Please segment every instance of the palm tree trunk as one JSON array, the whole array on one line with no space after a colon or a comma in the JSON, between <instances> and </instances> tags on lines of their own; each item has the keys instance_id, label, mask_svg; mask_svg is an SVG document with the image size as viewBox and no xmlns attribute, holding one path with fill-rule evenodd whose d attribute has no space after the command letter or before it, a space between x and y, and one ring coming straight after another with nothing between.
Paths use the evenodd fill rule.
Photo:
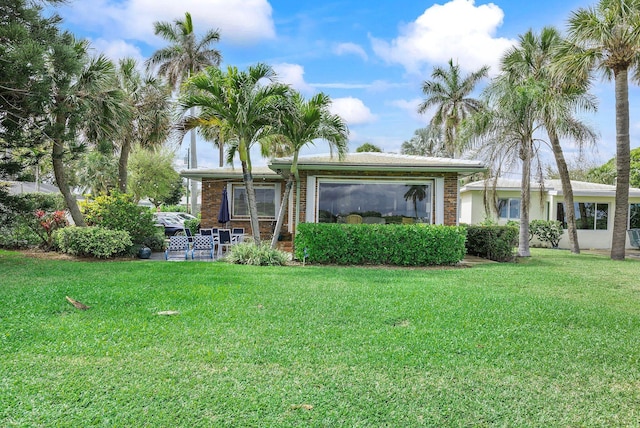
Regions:
<instances>
[{"instance_id":1,"label":"palm tree trunk","mask_svg":"<svg viewBox=\"0 0 640 428\"><path fill-rule=\"evenodd\" d=\"M520 216L519 246L518 251L518 257L530 257L529 238L529 215L530 193L531 158L532 142L527 140L521 149L522 170Z\"/></svg>"},{"instance_id":2,"label":"palm tree trunk","mask_svg":"<svg viewBox=\"0 0 640 428\"><path fill-rule=\"evenodd\" d=\"M224 167L224 141L220 136L218 140L219 154L219 166L220 168Z\"/></svg>"},{"instance_id":3,"label":"palm tree trunk","mask_svg":"<svg viewBox=\"0 0 640 428\"><path fill-rule=\"evenodd\" d=\"M277 220L272 239L271 244L271 248L275 249L277 244L279 235L283 225L285 213L288 206L287 202L289 198L293 184L294 180L294 174L290 173L286 183L285 189L280 206L279 214Z\"/></svg>"},{"instance_id":4,"label":"palm tree trunk","mask_svg":"<svg viewBox=\"0 0 640 428\"><path fill-rule=\"evenodd\" d=\"M129 155L131 150L131 143L129 139L125 138L122 143L118 166L118 188L121 193L127 193L127 171Z\"/></svg>"},{"instance_id":5,"label":"palm tree trunk","mask_svg":"<svg viewBox=\"0 0 640 428\"><path fill-rule=\"evenodd\" d=\"M243 173L243 181L245 185L247 204L249 210L250 224L254 241L257 245L260 244L260 233L258 217L257 205L255 197L255 192L253 184L253 180L251 171L246 160L241 160L241 162Z\"/></svg>"},{"instance_id":6,"label":"palm tree trunk","mask_svg":"<svg viewBox=\"0 0 640 428\"><path fill-rule=\"evenodd\" d=\"M66 178L63 161L64 149L64 142L57 140L53 140L52 158L52 162L56 183L65 201L67 207L76 226L85 227L86 223L82 214L80 211L75 198L70 191Z\"/></svg>"},{"instance_id":7,"label":"palm tree trunk","mask_svg":"<svg viewBox=\"0 0 640 428\"><path fill-rule=\"evenodd\" d=\"M628 202L630 178L630 153L629 120L628 79L628 69L614 70L615 78L615 98L616 120L616 165L617 175L614 220L612 237L611 252L611 259L616 260L624 260L625 256L626 238L626 232L628 220L628 212L629 206Z\"/></svg>"},{"instance_id":8,"label":"palm tree trunk","mask_svg":"<svg viewBox=\"0 0 640 428\"><path fill-rule=\"evenodd\" d=\"M573 200L573 192L568 169L555 127L548 122L545 126L547 130L561 181L564 198L566 220L567 224L570 248L571 252L575 254L580 254L575 217L575 208Z\"/></svg>"},{"instance_id":9,"label":"palm tree trunk","mask_svg":"<svg viewBox=\"0 0 640 428\"><path fill-rule=\"evenodd\" d=\"M192 129L190 133L190 168L194 169L198 167L197 162L197 151L196 134L196 130ZM191 202L192 212L196 212L199 210L196 210L198 197L198 182L195 180L191 180ZM195 118L195 108L192 108L190 114Z\"/></svg>"}]
</instances>

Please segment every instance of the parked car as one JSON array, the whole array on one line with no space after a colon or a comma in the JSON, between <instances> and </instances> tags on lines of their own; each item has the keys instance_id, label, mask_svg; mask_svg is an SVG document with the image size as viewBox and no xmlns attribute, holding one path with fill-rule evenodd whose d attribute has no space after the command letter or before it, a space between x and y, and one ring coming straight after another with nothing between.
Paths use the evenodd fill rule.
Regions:
<instances>
[{"instance_id":1,"label":"parked car","mask_svg":"<svg viewBox=\"0 0 640 428\"><path fill-rule=\"evenodd\" d=\"M175 235L184 234L184 224L183 220L179 217L173 214L169 213L154 213L153 215L155 223L164 227L165 236L171 236Z\"/></svg>"}]
</instances>

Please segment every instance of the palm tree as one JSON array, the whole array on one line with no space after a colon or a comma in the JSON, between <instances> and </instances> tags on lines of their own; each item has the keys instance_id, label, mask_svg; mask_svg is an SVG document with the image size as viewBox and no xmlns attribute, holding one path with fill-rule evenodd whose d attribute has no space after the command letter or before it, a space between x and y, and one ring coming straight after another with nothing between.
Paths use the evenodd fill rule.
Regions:
<instances>
[{"instance_id":1,"label":"palm tree","mask_svg":"<svg viewBox=\"0 0 640 428\"><path fill-rule=\"evenodd\" d=\"M130 57L120 60L117 72L118 83L126 98L126 102L134 113L133 119L122 127L122 136L118 142L120 153L118 164L118 185L120 192L127 193L127 171L129 156L132 150L136 145L144 147L157 146L164 143L169 134L171 122L170 113L170 91L168 86L164 85L161 81L150 75L143 76L138 70L136 61Z\"/></svg>"},{"instance_id":2,"label":"palm tree","mask_svg":"<svg viewBox=\"0 0 640 428\"><path fill-rule=\"evenodd\" d=\"M588 81L580 81L565 73L552 73L556 52L562 41L560 34L554 27L544 27L538 35L531 30L519 37L519 43L506 52L502 59L502 68L511 80L518 81L533 79L539 83L542 97L539 104L539 119L546 130L555 159L562 185L571 252L578 254L580 250L578 241L572 189L569 172L560 141L560 136L573 138L580 148L587 143L594 144L596 136L593 130L573 116L576 110L595 110L595 100L586 92Z\"/></svg>"},{"instance_id":3,"label":"palm tree","mask_svg":"<svg viewBox=\"0 0 640 428\"><path fill-rule=\"evenodd\" d=\"M176 19L173 24L166 22L154 22L154 32L172 44L153 53L146 63L148 69L158 66L158 74L167 78L169 83L172 87L177 88L190 77L210 66L219 66L222 57L218 50L211 48L212 44L219 41L220 35L218 31L208 30L199 41L196 37L190 13L186 12L184 20ZM190 168L197 168L197 158L196 133L193 129L190 135ZM191 207L195 207L197 203L197 181L192 181ZM191 116L195 116L195 112L191 110Z\"/></svg>"},{"instance_id":4,"label":"palm tree","mask_svg":"<svg viewBox=\"0 0 640 428\"><path fill-rule=\"evenodd\" d=\"M482 104L479 100L469 97L480 80L488 76L489 66L484 66L478 70L464 77L460 73L460 67L450 59L448 63L449 68L435 67L431 76L432 80L423 82L422 91L427 98L419 105L418 112L423 113L432 107L436 107L436 112L430 123L434 127L440 128L444 137L445 147L448 157L455 157L459 150L455 146L456 138L461 122L475 112L482 108Z\"/></svg>"},{"instance_id":5,"label":"palm tree","mask_svg":"<svg viewBox=\"0 0 640 428\"><path fill-rule=\"evenodd\" d=\"M50 61L49 79L53 82L48 110L50 112L45 132L52 141L52 162L55 179L75 224L79 226L87 225L70 190L64 162L92 142L112 141L119 137L121 125L131 119L131 112L123 102L123 94L114 82L115 76L115 68L113 63L103 56L88 58L88 42L84 40L77 41L71 33L63 33L52 49Z\"/></svg>"},{"instance_id":6,"label":"palm tree","mask_svg":"<svg viewBox=\"0 0 640 428\"><path fill-rule=\"evenodd\" d=\"M417 205L418 201L423 201L427 196L427 191L426 193L427 185L412 185L410 186L406 185L410 188L405 192L404 197L407 201L411 199L413 203L415 215L416 219L418 219L418 210Z\"/></svg>"},{"instance_id":7,"label":"palm tree","mask_svg":"<svg viewBox=\"0 0 640 428\"><path fill-rule=\"evenodd\" d=\"M561 66L567 70L568 74L587 80L593 72L599 72L608 80L614 79L615 85L616 133L616 161L617 177L614 220L611 249L611 258L615 260L625 260L626 232L628 217L628 202L630 179L629 99L628 98L628 77L630 71L634 73L633 77L637 80L640 75L640 0L600 0L597 5L587 8L580 8L571 14L568 24L568 42L561 53Z\"/></svg>"},{"instance_id":8,"label":"palm tree","mask_svg":"<svg viewBox=\"0 0 640 428\"><path fill-rule=\"evenodd\" d=\"M329 109L331 102L330 97L320 92L307 101L299 92L294 92L289 99L290 105L281 111L280 119L273 129L274 134L266 136L263 140L268 147L285 147L289 150L292 160L274 232L270 246L275 249L282 226L286 209L286 202L289 197L294 181L299 182L298 167L298 158L301 149L319 139L324 139L337 151L339 159L343 159L348 150L348 127L341 117L331 113Z\"/></svg>"},{"instance_id":9,"label":"palm tree","mask_svg":"<svg viewBox=\"0 0 640 428\"><path fill-rule=\"evenodd\" d=\"M479 147L480 153L494 169L492 173L494 179L520 164L522 169L520 223L518 256L523 257L530 257L529 240L529 212L531 175L532 165L536 166L538 180L542 180L542 166L538 156L538 144L534 136L540 127L536 122L542 90L539 83L532 79L516 83L504 75L500 75L484 91L488 107L477 113L465 122L461 134L463 141L475 142Z\"/></svg>"},{"instance_id":10,"label":"palm tree","mask_svg":"<svg viewBox=\"0 0 640 428\"><path fill-rule=\"evenodd\" d=\"M437 128L431 125L426 126L428 127L420 128L414 131L414 136L408 141L403 142L401 149L401 154L419 156L432 156L437 157L446 155L446 153L442 139L442 135L439 128Z\"/></svg>"},{"instance_id":11,"label":"palm tree","mask_svg":"<svg viewBox=\"0 0 640 428\"><path fill-rule=\"evenodd\" d=\"M226 73L212 66L189 79L187 83L187 90L181 99L181 104L184 109L200 108L200 113L194 119L201 122L217 124L228 137L227 141L232 144L228 154L231 159L238 153L242 168L253 238L256 243L260 243L260 235L257 206L254 192L250 153L251 147L262 138L274 125L290 89L287 85L274 82L275 74L272 68L264 64L258 64L240 72L236 67L228 67Z\"/></svg>"}]
</instances>

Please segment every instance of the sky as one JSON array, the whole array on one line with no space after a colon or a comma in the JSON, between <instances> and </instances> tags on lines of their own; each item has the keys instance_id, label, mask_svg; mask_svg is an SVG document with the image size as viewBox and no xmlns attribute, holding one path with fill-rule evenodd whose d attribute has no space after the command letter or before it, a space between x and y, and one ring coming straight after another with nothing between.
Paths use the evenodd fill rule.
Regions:
<instances>
[{"instance_id":1,"label":"sky","mask_svg":"<svg viewBox=\"0 0 640 428\"><path fill-rule=\"evenodd\" d=\"M216 45L223 57L222 68L233 66L244 69L259 62L270 64L278 74L280 81L291 85L307 97L321 91L333 98L332 111L345 118L350 130L350 152L366 142L379 146L383 151L399 153L403 142L409 140L417 129L425 126L431 118L430 113L418 114L417 107L423 98L422 83L430 79L434 66L444 66L452 58L466 74L486 65L490 66L490 75L495 75L503 52L517 42L518 36L531 29L538 32L543 26L552 25L564 32L571 11L593 5L594 1L558 0L495 0L491 2L478 0L423 1L413 0L328 0L321 2L282 0L72 0L56 10L64 19L62 26L80 37L89 39L97 53L103 53L113 59L129 56L142 62L156 50L165 46L167 42L153 34L153 22L183 19L185 11L191 13L196 33L218 28L221 41ZM615 117L613 84L597 79L591 91L599 100L598 113L581 116L600 134L596 148L587 151L586 162L600 164L615 156ZM631 148L640 146L640 91L636 85L630 85L631 125ZM209 143L202 141L198 143L198 167L215 167L218 163L218 151ZM327 153L327 144L319 141L316 146L303 150L302 154ZM576 158L576 151L571 141L564 141L568 158ZM186 142L177 149L178 157L184 157L187 146ZM489 81L485 79L478 87L477 95ZM259 164L258 155L253 154L254 164Z\"/></svg>"}]
</instances>

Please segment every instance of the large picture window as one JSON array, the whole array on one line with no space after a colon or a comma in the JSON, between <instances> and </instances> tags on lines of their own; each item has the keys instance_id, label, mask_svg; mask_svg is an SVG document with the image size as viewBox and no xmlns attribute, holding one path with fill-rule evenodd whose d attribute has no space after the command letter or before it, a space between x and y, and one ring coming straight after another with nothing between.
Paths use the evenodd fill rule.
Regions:
<instances>
[{"instance_id":1,"label":"large picture window","mask_svg":"<svg viewBox=\"0 0 640 428\"><path fill-rule=\"evenodd\" d=\"M431 223L433 215L432 204L433 182L379 181L326 181L319 181L318 196L318 222L348 222L347 216L358 218L357 222L368 223L412 223L416 222Z\"/></svg>"},{"instance_id":2,"label":"large picture window","mask_svg":"<svg viewBox=\"0 0 640 428\"><path fill-rule=\"evenodd\" d=\"M520 219L520 199L511 198L509 199L498 199L498 210L499 218L504 219L512 220L516 220Z\"/></svg>"},{"instance_id":3,"label":"large picture window","mask_svg":"<svg viewBox=\"0 0 640 428\"><path fill-rule=\"evenodd\" d=\"M609 204L596 203L574 202L576 219L576 228L580 230L608 230ZM564 203L558 203L557 208L557 220L563 224L563 228L567 228Z\"/></svg>"},{"instance_id":4,"label":"large picture window","mask_svg":"<svg viewBox=\"0 0 640 428\"><path fill-rule=\"evenodd\" d=\"M270 186L254 186L258 212L258 216L262 218L275 218L276 214L276 192L275 185ZM246 187L239 185L234 185L232 188L232 217L235 218L249 217L249 212L246 200Z\"/></svg>"},{"instance_id":5,"label":"large picture window","mask_svg":"<svg viewBox=\"0 0 640 428\"><path fill-rule=\"evenodd\" d=\"M634 204L630 204L629 219L629 228L632 229L640 228L640 203L632 203Z\"/></svg>"}]
</instances>

